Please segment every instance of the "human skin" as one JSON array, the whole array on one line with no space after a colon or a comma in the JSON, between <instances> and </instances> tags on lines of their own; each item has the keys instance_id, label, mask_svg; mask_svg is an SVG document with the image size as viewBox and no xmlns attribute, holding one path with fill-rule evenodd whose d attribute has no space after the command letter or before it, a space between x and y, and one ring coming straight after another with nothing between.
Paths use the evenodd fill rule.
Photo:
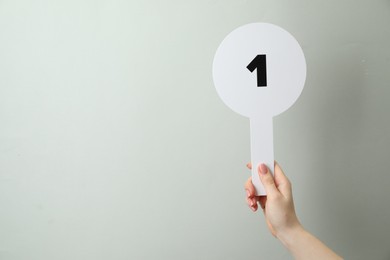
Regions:
<instances>
[{"instance_id":1,"label":"human skin","mask_svg":"<svg viewBox=\"0 0 390 260\"><path fill-rule=\"evenodd\" d=\"M274 177L269 171L268 167L264 164L260 164L257 169L261 181L266 191L267 196L256 196L254 187L250 177L245 184L246 198L248 205L254 212L258 210L259 204L262 209L265 217L265 220L272 235L279 239L282 243L290 252L295 259L300 259L304 260L309 259L343 259L334 252L318 239L303 228L297 217L294 206L291 183L284 173L280 166L275 162ZM250 163L246 165L250 170L252 166Z\"/></svg>"}]
</instances>

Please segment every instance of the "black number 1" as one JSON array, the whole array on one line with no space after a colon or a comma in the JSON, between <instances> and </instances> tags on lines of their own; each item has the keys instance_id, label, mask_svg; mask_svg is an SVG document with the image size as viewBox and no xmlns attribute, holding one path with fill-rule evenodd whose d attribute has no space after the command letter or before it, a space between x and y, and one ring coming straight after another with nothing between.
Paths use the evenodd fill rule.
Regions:
<instances>
[{"instance_id":1,"label":"black number 1","mask_svg":"<svg viewBox=\"0 0 390 260\"><path fill-rule=\"evenodd\" d=\"M257 70L257 86L260 87L265 87L267 86L267 82L266 63L266 55L262 54L263 55L258 55L251 61L247 67L247 69L251 72L253 72L256 68Z\"/></svg>"}]
</instances>

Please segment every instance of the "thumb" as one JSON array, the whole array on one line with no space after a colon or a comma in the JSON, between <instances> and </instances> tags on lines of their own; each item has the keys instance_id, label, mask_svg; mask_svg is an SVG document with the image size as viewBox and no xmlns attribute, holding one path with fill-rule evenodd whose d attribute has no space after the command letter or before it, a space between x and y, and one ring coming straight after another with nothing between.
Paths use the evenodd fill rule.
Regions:
<instances>
[{"instance_id":1,"label":"thumb","mask_svg":"<svg viewBox=\"0 0 390 260\"><path fill-rule=\"evenodd\" d=\"M278 190L286 197L291 197L292 195L292 191L291 184L289 180L286 176L281 168L277 162L275 162L275 169L274 176L275 184Z\"/></svg>"},{"instance_id":2,"label":"thumb","mask_svg":"<svg viewBox=\"0 0 390 260\"><path fill-rule=\"evenodd\" d=\"M270 195L276 194L279 192L275 184L274 178L270 172L268 168L265 164L261 163L258 167L258 171L260 179L264 187L268 197Z\"/></svg>"}]
</instances>

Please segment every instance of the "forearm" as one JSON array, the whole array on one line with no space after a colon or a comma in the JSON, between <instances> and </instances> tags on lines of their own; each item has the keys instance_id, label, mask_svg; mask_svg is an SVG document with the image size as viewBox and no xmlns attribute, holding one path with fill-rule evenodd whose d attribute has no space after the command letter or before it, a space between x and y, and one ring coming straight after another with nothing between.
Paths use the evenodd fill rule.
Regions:
<instances>
[{"instance_id":1,"label":"forearm","mask_svg":"<svg viewBox=\"0 0 390 260\"><path fill-rule=\"evenodd\" d=\"M277 236L278 238L285 246L288 249L295 259L303 260L310 259L314 259L318 260L325 259L343 259L339 256L314 236L305 230L300 224L296 226L287 231L283 232Z\"/></svg>"}]
</instances>

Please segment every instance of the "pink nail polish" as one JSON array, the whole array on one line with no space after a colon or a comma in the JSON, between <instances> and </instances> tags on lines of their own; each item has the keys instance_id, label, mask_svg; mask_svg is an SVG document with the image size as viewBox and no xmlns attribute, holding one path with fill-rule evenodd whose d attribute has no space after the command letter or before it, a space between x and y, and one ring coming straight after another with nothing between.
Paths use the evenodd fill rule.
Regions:
<instances>
[{"instance_id":1,"label":"pink nail polish","mask_svg":"<svg viewBox=\"0 0 390 260\"><path fill-rule=\"evenodd\" d=\"M260 173L262 174L266 174L268 171L268 169L266 165L262 163L261 163L259 167Z\"/></svg>"}]
</instances>

